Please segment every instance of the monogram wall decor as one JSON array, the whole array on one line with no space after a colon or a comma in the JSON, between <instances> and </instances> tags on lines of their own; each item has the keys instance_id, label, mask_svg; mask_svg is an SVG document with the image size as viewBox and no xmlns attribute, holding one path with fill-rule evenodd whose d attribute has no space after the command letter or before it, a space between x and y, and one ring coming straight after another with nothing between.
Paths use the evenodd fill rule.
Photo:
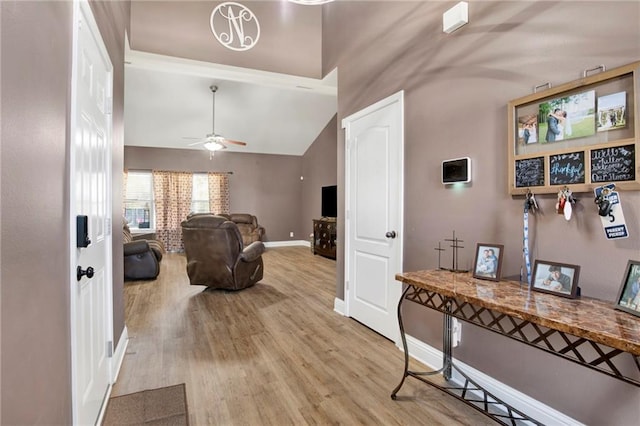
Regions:
<instances>
[{"instance_id":1,"label":"monogram wall decor","mask_svg":"<svg viewBox=\"0 0 640 426\"><path fill-rule=\"evenodd\" d=\"M231 50L238 51L245 51L254 47L258 42L260 35L260 26L257 18L252 11L245 6L235 2L225 2L218 5L212 12L210 18L210 26L213 33L216 38L222 45Z\"/></svg>"}]
</instances>

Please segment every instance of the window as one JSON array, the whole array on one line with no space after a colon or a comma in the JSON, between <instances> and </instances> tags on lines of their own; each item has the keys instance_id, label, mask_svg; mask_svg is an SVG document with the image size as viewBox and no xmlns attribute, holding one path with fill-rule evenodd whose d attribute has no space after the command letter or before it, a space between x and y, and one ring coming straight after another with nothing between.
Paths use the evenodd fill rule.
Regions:
<instances>
[{"instance_id":1,"label":"window","mask_svg":"<svg viewBox=\"0 0 640 426\"><path fill-rule=\"evenodd\" d=\"M191 211L195 213L206 213L210 211L209 202L209 192L208 177L207 173L193 173L193 185L192 194Z\"/></svg>"},{"instance_id":2,"label":"window","mask_svg":"<svg viewBox=\"0 0 640 426\"><path fill-rule=\"evenodd\" d=\"M129 171L127 175L124 205L124 214L128 224L131 229L146 229L154 227L153 218L153 190L152 175L151 171Z\"/></svg>"}]
</instances>

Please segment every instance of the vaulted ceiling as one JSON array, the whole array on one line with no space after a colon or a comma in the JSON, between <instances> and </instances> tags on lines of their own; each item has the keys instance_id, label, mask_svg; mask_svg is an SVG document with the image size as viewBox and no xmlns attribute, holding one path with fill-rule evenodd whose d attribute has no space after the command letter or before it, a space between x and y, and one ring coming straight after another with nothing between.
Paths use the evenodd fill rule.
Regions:
<instances>
[{"instance_id":1,"label":"vaulted ceiling","mask_svg":"<svg viewBox=\"0 0 640 426\"><path fill-rule=\"evenodd\" d=\"M332 72L322 79L308 76L319 74L321 17L320 10L285 2L249 3L263 20L263 35L258 46L250 52L232 52L217 42L210 31L208 16L217 2L133 2L132 6L131 45L125 52L125 146L135 146L192 149L205 149L200 145L189 145L213 132L211 84L219 87L215 95L215 132L229 139L244 141L247 147L228 145L228 151L276 154L303 155L337 111L337 71ZM261 70L242 68L251 62L246 58L254 58ZM213 63L216 59L233 66Z\"/></svg>"}]
</instances>

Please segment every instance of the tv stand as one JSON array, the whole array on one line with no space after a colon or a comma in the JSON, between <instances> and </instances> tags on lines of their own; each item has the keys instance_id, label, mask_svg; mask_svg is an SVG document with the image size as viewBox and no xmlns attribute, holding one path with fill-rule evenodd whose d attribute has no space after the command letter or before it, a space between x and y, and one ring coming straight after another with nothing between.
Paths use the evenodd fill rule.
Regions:
<instances>
[{"instance_id":1,"label":"tv stand","mask_svg":"<svg viewBox=\"0 0 640 426\"><path fill-rule=\"evenodd\" d=\"M324 217L322 218L313 220L313 231L314 236L313 249L314 254L317 254L335 260L336 258L336 217Z\"/></svg>"}]
</instances>

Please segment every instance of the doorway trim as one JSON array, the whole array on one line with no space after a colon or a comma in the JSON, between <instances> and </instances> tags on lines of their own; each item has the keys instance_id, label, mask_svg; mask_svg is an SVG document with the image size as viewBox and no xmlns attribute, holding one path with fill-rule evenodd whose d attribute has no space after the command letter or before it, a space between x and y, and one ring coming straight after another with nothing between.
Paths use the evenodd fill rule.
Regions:
<instances>
[{"instance_id":1,"label":"doorway trim","mask_svg":"<svg viewBox=\"0 0 640 426\"><path fill-rule=\"evenodd\" d=\"M352 267L351 262L350 251L352 243L349 238L352 225L349 210L351 196L350 191L352 175L350 156L350 137L348 129L349 124L375 111L393 104L398 104L400 119L400 134L399 185L398 222L399 235L397 239L399 246L399 262L402 269L404 257L403 249L404 241L404 147L405 143L404 120L404 90L401 90L343 119L340 126L345 130L345 167L344 190L345 198L343 216L345 218L344 241L344 296L342 304L335 303L335 310L350 318L349 276ZM399 333L394 340L395 346L400 346L400 338ZM399 283L387 283L391 285L397 285L401 288Z\"/></svg>"},{"instance_id":2,"label":"doorway trim","mask_svg":"<svg viewBox=\"0 0 640 426\"><path fill-rule=\"evenodd\" d=\"M77 355L78 351L75 340L76 332L77 305L76 292L72 290L78 285L77 271L76 220L76 189L73 183L76 167L75 135L79 128L76 117L79 106L76 98L78 91L77 83L79 66L79 59L77 53L80 34L80 25L86 25L91 35L95 39L102 56L107 59L110 69L109 94L105 102L105 108L109 111L108 136L109 141L107 189L105 196L108 215L105 219L105 256L106 286L108 293L105 303L107 328L106 333L107 339L111 344L110 353L107 359L107 364L109 384L106 390L100 410L97 414L97 424L101 423L114 380L114 368L113 345L114 341L113 318L113 263L112 212L113 162L112 157L113 135L113 67L109 54L90 6L88 0L73 0L72 23L72 56L70 82L68 142L69 150L67 177L68 192L69 260L69 315L71 354L71 403L73 424L78 424L78 406L81 396L77 387L76 377L80 367Z\"/></svg>"}]
</instances>

